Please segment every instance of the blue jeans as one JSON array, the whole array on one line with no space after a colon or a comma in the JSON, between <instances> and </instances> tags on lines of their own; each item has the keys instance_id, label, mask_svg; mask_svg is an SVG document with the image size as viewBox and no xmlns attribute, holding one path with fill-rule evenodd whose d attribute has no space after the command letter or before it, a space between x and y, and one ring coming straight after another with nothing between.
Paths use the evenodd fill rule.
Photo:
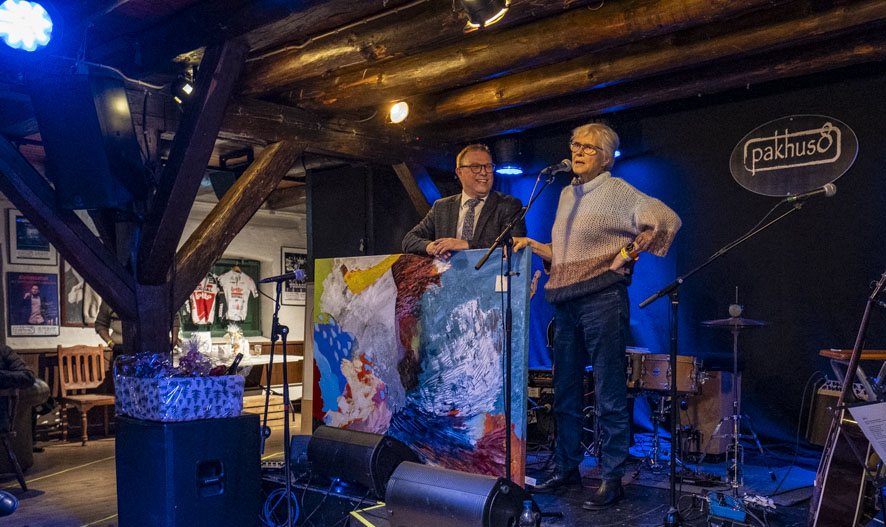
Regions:
<instances>
[{"instance_id":1,"label":"blue jeans","mask_svg":"<svg viewBox=\"0 0 886 527\"><path fill-rule=\"evenodd\" d=\"M630 437L625 367L626 338L629 321L628 291L624 284L616 284L601 291L555 305L554 366L554 408L557 432L554 457L557 469L563 474L579 465L583 457L581 441L584 420L583 407L583 378L589 363L593 366L596 408L602 436L600 465L603 479L619 479L624 475Z\"/></svg>"}]
</instances>

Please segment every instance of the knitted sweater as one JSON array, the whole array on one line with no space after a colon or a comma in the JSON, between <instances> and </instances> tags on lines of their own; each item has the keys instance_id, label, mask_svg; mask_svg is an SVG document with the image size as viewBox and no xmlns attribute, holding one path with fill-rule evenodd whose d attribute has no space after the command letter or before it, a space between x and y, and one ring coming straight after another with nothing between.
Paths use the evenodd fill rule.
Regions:
<instances>
[{"instance_id":1,"label":"knitted sweater","mask_svg":"<svg viewBox=\"0 0 886 527\"><path fill-rule=\"evenodd\" d=\"M604 172L587 183L565 187L561 193L552 233L552 257L549 280L545 288L546 300L553 304L564 302L598 291L618 282L630 283L630 277L609 270L611 263L623 247L633 241L640 250L659 256L665 256L681 223L680 218L667 206L659 200L646 195L624 181Z\"/></svg>"}]
</instances>

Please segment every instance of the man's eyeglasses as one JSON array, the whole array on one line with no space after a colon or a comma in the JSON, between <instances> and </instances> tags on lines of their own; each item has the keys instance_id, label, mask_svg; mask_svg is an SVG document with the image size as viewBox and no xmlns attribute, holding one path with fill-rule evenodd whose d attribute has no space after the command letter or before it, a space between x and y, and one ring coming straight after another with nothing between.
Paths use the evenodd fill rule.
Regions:
<instances>
[{"instance_id":1,"label":"man's eyeglasses","mask_svg":"<svg viewBox=\"0 0 886 527\"><path fill-rule=\"evenodd\" d=\"M469 165L462 165L458 168L469 168L473 174L479 174L485 169L486 172L491 174L495 169L496 164L487 164L483 165L479 164L473 164Z\"/></svg>"},{"instance_id":2,"label":"man's eyeglasses","mask_svg":"<svg viewBox=\"0 0 886 527\"><path fill-rule=\"evenodd\" d=\"M592 156L596 155L602 151L601 148L594 145L588 144L584 144L576 142L570 142L570 150L574 153L580 152L585 155Z\"/></svg>"}]
</instances>

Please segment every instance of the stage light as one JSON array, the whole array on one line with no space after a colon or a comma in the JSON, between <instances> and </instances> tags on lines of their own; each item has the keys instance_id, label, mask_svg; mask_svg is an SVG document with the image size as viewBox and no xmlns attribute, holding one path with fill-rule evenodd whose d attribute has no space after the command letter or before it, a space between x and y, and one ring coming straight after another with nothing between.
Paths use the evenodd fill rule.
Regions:
<instances>
[{"instance_id":1,"label":"stage light","mask_svg":"<svg viewBox=\"0 0 886 527\"><path fill-rule=\"evenodd\" d=\"M622 155L620 151L621 150L615 150L614 155L615 158L617 158L621 156Z\"/></svg>"},{"instance_id":2,"label":"stage light","mask_svg":"<svg viewBox=\"0 0 886 527\"><path fill-rule=\"evenodd\" d=\"M10 47L27 51L34 51L47 45L52 37L53 23L49 14L43 6L38 3L21 0L6 0L0 6L0 37Z\"/></svg>"},{"instance_id":3,"label":"stage light","mask_svg":"<svg viewBox=\"0 0 886 527\"><path fill-rule=\"evenodd\" d=\"M401 101L394 104L391 108L389 112L390 123L397 124L402 122L408 117L409 111L409 105L405 101Z\"/></svg>"},{"instance_id":4,"label":"stage light","mask_svg":"<svg viewBox=\"0 0 886 527\"><path fill-rule=\"evenodd\" d=\"M495 172L500 175L505 176L516 176L523 175L524 172L522 168L518 166L509 164L505 164L503 165L498 165Z\"/></svg>"},{"instance_id":5,"label":"stage light","mask_svg":"<svg viewBox=\"0 0 886 527\"><path fill-rule=\"evenodd\" d=\"M180 74L171 85L170 90L174 100L179 104L182 104L184 100L191 96L194 91L193 79L194 75L192 71L184 74Z\"/></svg>"},{"instance_id":6,"label":"stage light","mask_svg":"<svg viewBox=\"0 0 886 527\"><path fill-rule=\"evenodd\" d=\"M487 27L501 20L504 16L509 8L510 0L459 0L459 2L468 16L469 20L467 26L473 28Z\"/></svg>"},{"instance_id":7,"label":"stage light","mask_svg":"<svg viewBox=\"0 0 886 527\"><path fill-rule=\"evenodd\" d=\"M520 139L516 136L511 136L498 139L493 145L494 160L497 163L496 174L503 176L521 176L524 172L520 164L521 152Z\"/></svg>"}]
</instances>

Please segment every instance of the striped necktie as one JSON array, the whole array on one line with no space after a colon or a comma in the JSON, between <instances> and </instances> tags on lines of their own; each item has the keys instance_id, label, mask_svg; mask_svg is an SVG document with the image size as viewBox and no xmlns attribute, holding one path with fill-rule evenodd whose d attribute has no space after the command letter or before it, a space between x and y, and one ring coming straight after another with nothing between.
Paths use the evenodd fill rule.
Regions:
<instances>
[{"instance_id":1,"label":"striped necktie","mask_svg":"<svg viewBox=\"0 0 886 527\"><path fill-rule=\"evenodd\" d=\"M472 198L465 202L465 206L468 207L463 222L461 239L468 241L473 240L475 213L475 207L482 201L478 199Z\"/></svg>"}]
</instances>

